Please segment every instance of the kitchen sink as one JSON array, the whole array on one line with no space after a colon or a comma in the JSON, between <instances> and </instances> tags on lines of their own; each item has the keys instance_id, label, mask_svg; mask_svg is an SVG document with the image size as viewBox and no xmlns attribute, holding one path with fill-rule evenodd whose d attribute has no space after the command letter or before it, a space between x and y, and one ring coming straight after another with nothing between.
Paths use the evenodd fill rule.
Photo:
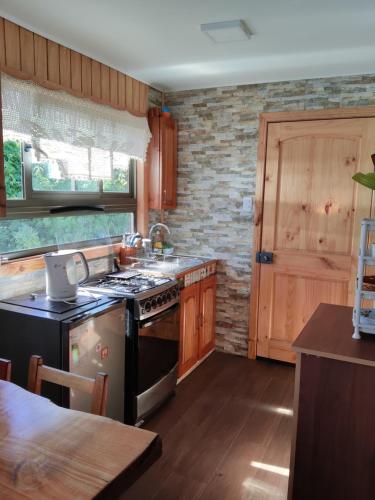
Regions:
<instances>
[{"instance_id":1,"label":"kitchen sink","mask_svg":"<svg viewBox=\"0 0 375 500\"><path fill-rule=\"evenodd\" d=\"M132 258L133 263L132 267L164 273L176 274L190 268L204 264L208 259L201 258L193 256L179 255L154 255L149 258Z\"/></svg>"}]
</instances>

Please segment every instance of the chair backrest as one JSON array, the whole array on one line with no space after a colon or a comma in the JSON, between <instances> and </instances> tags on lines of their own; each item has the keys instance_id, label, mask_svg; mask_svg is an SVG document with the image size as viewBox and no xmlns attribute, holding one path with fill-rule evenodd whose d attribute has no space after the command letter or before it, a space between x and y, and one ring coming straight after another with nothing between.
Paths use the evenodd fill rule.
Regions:
<instances>
[{"instance_id":1,"label":"chair backrest","mask_svg":"<svg viewBox=\"0 0 375 500\"><path fill-rule=\"evenodd\" d=\"M33 355L30 359L28 377L28 390L37 394L41 394L41 386L42 380L59 385L87 393L92 395L91 414L106 416L108 389L108 375L104 373L98 372L95 379L89 378L69 372L67 372L44 365L43 360L41 356Z\"/></svg>"},{"instance_id":2,"label":"chair backrest","mask_svg":"<svg viewBox=\"0 0 375 500\"><path fill-rule=\"evenodd\" d=\"M11 362L12 361L1 358L0 359L0 380L9 381L10 381L11 375Z\"/></svg>"}]
</instances>

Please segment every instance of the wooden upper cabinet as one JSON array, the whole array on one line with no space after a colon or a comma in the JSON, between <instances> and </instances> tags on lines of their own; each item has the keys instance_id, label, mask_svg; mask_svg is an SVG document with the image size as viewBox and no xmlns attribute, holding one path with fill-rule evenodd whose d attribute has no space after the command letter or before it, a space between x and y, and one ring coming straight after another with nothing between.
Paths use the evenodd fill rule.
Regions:
<instances>
[{"instance_id":1,"label":"wooden upper cabinet","mask_svg":"<svg viewBox=\"0 0 375 500\"><path fill-rule=\"evenodd\" d=\"M213 275L203 280L200 284L200 315L199 320L200 324L199 331L199 340L198 355L200 359L211 351L215 346L215 321L216 299L216 275Z\"/></svg>"},{"instance_id":2,"label":"wooden upper cabinet","mask_svg":"<svg viewBox=\"0 0 375 500\"><path fill-rule=\"evenodd\" d=\"M164 116L159 108L154 107L149 112L149 124L152 136L148 151L148 157L150 181L149 192L149 207L153 209L167 209L176 208L177 202L176 198L177 184L177 125L171 116Z\"/></svg>"},{"instance_id":3,"label":"wooden upper cabinet","mask_svg":"<svg viewBox=\"0 0 375 500\"><path fill-rule=\"evenodd\" d=\"M200 284L197 283L181 290L180 299L180 332L181 330L180 348L179 376L182 375L197 363L198 359L198 347L199 325L199 314Z\"/></svg>"}]
</instances>

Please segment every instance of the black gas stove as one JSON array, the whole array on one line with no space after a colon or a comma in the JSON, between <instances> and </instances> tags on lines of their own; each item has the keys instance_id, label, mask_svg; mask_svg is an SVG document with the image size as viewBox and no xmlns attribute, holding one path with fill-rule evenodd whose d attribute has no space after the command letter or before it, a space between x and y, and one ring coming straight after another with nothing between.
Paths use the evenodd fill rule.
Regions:
<instances>
[{"instance_id":1,"label":"black gas stove","mask_svg":"<svg viewBox=\"0 0 375 500\"><path fill-rule=\"evenodd\" d=\"M144 319L153 316L177 303L179 299L179 287L177 281L167 277L162 277L141 273L138 271L122 271L109 274L85 284L82 289L90 292L104 294L113 297L123 297L129 299L133 299L134 307L134 312L136 319Z\"/></svg>"},{"instance_id":2,"label":"black gas stove","mask_svg":"<svg viewBox=\"0 0 375 500\"><path fill-rule=\"evenodd\" d=\"M112 273L85 284L83 289L92 293L97 293L116 298L126 298L126 343L125 388L126 401L125 410L125 423L139 425L161 405L174 391L176 385L178 370L180 328L179 327L179 286L177 281L170 278L157 276L133 270L128 271Z\"/></svg>"}]
</instances>

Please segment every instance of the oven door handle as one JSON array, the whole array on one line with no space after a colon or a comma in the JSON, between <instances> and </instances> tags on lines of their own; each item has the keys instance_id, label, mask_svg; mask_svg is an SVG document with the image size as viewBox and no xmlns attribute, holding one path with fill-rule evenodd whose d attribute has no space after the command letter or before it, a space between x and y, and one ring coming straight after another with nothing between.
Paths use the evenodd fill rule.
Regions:
<instances>
[{"instance_id":1,"label":"oven door handle","mask_svg":"<svg viewBox=\"0 0 375 500\"><path fill-rule=\"evenodd\" d=\"M147 328L152 326L162 321L168 316L178 310L179 304L176 304L170 308L166 311L159 314L156 319L149 321L144 322L146 323L141 323L141 328Z\"/></svg>"}]
</instances>

